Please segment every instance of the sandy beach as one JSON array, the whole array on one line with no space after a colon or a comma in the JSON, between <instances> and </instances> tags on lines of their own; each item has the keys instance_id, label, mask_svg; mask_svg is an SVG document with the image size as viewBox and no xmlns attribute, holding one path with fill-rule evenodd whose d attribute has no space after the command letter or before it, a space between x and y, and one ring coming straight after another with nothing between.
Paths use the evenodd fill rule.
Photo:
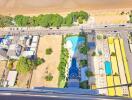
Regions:
<instances>
[{"instance_id":1,"label":"sandy beach","mask_svg":"<svg viewBox=\"0 0 132 100\"><path fill-rule=\"evenodd\" d=\"M125 9L131 8L132 3L131 0L100 0L102 1L96 0L0 0L0 14L9 15L14 15L21 14L34 15L42 13L57 13L64 14L73 11L81 10L85 10L89 12L99 10L104 10L104 9L108 11L108 10L112 9L116 9L117 10L122 9L127 10Z\"/></svg>"},{"instance_id":2,"label":"sandy beach","mask_svg":"<svg viewBox=\"0 0 132 100\"><path fill-rule=\"evenodd\" d=\"M78 11L83 10L89 13L94 19L97 24L111 24L111 23L115 24L126 23L129 19L128 15L125 14L121 16L120 14L123 10L126 13L130 11L132 7L131 8L132 3L131 0L100 0L102 1L96 0L0 0L0 14L3 15L13 16L21 14L23 15L32 16L36 16L40 14L57 13L63 16L65 16L69 13L74 11Z\"/></svg>"},{"instance_id":3,"label":"sandy beach","mask_svg":"<svg viewBox=\"0 0 132 100\"><path fill-rule=\"evenodd\" d=\"M52 35L48 36L49 35L41 37L39 42L37 56L38 54L38 57L42 58L46 61L44 63L37 67L37 69L33 71L33 74L31 84L31 88L36 86L37 87L42 87L40 86L49 87L58 87L58 79L59 73L57 68L59 64L60 59L61 47L62 36L58 35ZM48 73L51 73L53 77L52 81L46 81L45 78L46 75L47 77ZM51 55L47 55L46 56L45 51L48 48L52 48L53 52Z\"/></svg>"}]
</instances>

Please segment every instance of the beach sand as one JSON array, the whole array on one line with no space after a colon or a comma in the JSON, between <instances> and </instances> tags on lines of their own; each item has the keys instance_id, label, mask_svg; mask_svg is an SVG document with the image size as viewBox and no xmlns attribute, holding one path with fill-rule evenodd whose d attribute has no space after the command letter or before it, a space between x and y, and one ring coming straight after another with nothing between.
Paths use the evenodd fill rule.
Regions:
<instances>
[{"instance_id":1,"label":"beach sand","mask_svg":"<svg viewBox=\"0 0 132 100\"><path fill-rule=\"evenodd\" d=\"M131 6L132 4L131 0L100 0L102 1L96 0L0 0L0 14L5 15L14 16L20 14L31 16L33 16L41 14L54 13L58 13L62 15L62 16L66 16L69 13L74 11L78 11L83 10L89 13L90 13L91 16L93 16L97 24L109 24L114 23L112 24L121 23L126 23L129 19L128 20L128 15L122 15L121 17L120 13L123 11L127 12L131 10Z\"/></svg>"},{"instance_id":2,"label":"beach sand","mask_svg":"<svg viewBox=\"0 0 132 100\"><path fill-rule=\"evenodd\" d=\"M63 14L67 12L75 11L80 10L85 10L90 12L91 11L96 10L113 9L124 9L131 8L132 3L131 0L100 0L0 0L0 14L10 15L23 14L27 14L34 15L42 13L59 13Z\"/></svg>"},{"instance_id":3,"label":"beach sand","mask_svg":"<svg viewBox=\"0 0 132 100\"><path fill-rule=\"evenodd\" d=\"M36 86L37 87L58 87L58 81L59 73L57 68L59 64L60 59L61 47L62 36L60 35L52 35L48 36L49 35L41 37L39 42L38 49L38 54L37 52L38 57L43 58L44 58L45 62L39 66L38 66L36 70L33 71L32 81L31 82L31 86L30 86L31 88ZM53 77L52 81L47 81L46 82L45 77L47 74L50 73L51 73ZM48 48L52 48L53 52L51 55L47 55L46 56L45 51ZM48 73L46 73L47 71Z\"/></svg>"}]
</instances>

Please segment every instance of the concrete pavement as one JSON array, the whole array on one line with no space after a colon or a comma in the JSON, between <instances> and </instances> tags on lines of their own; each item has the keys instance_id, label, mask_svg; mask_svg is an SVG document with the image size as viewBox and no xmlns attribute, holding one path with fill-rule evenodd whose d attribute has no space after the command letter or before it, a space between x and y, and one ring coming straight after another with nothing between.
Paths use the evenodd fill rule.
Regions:
<instances>
[{"instance_id":1,"label":"concrete pavement","mask_svg":"<svg viewBox=\"0 0 132 100\"><path fill-rule=\"evenodd\" d=\"M124 32L120 33L121 38L123 38L124 42L125 50L126 54L129 67L130 71L131 81L132 79L132 53L130 51L128 41L128 35L127 37L128 33L129 32Z\"/></svg>"}]
</instances>

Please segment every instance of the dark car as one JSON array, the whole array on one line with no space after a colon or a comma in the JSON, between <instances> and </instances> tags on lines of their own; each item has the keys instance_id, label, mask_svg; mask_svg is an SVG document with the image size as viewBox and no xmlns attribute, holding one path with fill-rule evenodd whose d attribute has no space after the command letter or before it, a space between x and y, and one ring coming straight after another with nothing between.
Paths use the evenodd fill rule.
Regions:
<instances>
[{"instance_id":1,"label":"dark car","mask_svg":"<svg viewBox=\"0 0 132 100\"><path fill-rule=\"evenodd\" d=\"M122 25L118 25L121 26L125 26L123 23Z\"/></svg>"}]
</instances>

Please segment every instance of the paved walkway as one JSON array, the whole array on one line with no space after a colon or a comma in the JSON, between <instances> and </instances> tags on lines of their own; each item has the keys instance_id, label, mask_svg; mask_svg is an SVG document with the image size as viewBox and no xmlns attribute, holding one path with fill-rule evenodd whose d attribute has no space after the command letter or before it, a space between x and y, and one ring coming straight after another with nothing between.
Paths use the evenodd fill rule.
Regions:
<instances>
[{"instance_id":1,"label":"paved walkway","mask_svg":"<svg viewBox=\"0 0 132 100\"><path fill-rule=\"evenodd\" d=\"M97 88L107 87L107 83L106 78L105 69L104 62L106 59L104 56L104 55L106 52L105 51L107 50L104 50L104 46L105 48L104 44L104 40L97 40L96 43L96 53L97 55L99 50L100 51L102 51L103 55L100 56L98 55L95 57L94 58L94 62L95 72L96 76L95 74ZM103 94L107 94L107 89L106 88L104 89L99 90L99 93Z\"/></svg>"},{"instance_id":2,"label":"paved walkway","mask_svg":"<svg viewBox=\"0 0 132 100\"><path fill-rule=\"evenodd\" d=\"M124 33L120 33L120 35L124 40L124 45L126 53L127 58L130 71L131 81L132 79L132 53L130 51L128 41L128 35L127 37L128 33L126 32L122 32Z\"/></svg>"}]
</instances>

